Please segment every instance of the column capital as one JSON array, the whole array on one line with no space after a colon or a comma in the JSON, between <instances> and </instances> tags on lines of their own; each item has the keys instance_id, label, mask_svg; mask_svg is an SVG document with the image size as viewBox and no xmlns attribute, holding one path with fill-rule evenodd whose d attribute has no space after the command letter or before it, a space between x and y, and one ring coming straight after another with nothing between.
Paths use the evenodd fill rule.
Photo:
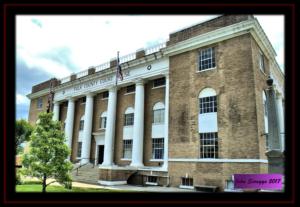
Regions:
<instances>
[{"instance_id":1,"label":"column capital","mask_svg":"<svg viewBox=\"0 0 300 207\"><path fill-rule=\"evenodd\" d=\"M115 92L117 89L116 85L111 85L108 87L108 91L111 92Z\"/></svg>"},{"instance_id":2,"label":"column capital","mask_svg":"<svg viewBox=\"0 0 300 207\"><path fill-rule=\"evenodd\" d=\"M87 98L88 97L92 97L96 95L96 93L94 92L89 91L85 94Z\"/></svg>"},{"instance_id":3,"label":"column capital","mask_svg":"<svg viewBox=\"0 0 300 207\"><path fill-rule=\"evenodd\" d=\"M144 79L138 78L134 80L134 83L137 85L144 85L144 84L146 81Z\"/></svg>"},{"instance_id":4,"label":"column capital","mask_svg":"<svg viewBox=\"0 0 300 207\"><path fill-rule=\"evenodd\" d=\"M75 97L70 96L65 98L68 100L69 101L75 101Z\"/></svg>"}]
</instances>

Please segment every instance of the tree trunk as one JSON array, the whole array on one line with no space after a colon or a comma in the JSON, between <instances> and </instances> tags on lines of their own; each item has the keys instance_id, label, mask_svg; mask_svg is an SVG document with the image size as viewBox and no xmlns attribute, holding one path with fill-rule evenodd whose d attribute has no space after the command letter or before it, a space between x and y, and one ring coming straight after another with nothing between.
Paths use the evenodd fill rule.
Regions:
<instances>
[{"instance_id":1,"label":"tree trunk","mask_svg":"<svg viewBox=\"0 0 300 207\"><path fill-rule=\"evenodd\" d=\"M45 193L46 193L46 186L47 188L46 183L46 174L44 174L43 179L42 188L42 192Z\"/></svg>"}]
</instances>

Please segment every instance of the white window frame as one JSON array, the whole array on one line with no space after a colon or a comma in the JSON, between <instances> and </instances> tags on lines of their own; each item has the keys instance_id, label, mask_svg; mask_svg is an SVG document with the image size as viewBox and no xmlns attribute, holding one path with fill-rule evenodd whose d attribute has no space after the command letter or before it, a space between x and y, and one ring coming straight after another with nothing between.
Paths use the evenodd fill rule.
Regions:
<instances>
[{"instance_id":1,"label":"white window frame","mask_svg":"<svg viewBox=\"0 0 300 207\"><path fill-rule=\"evenodd\" d=\"M199 53L198 60L198 71L200 72L209 70L217 68L216 67L216 60L215 47L208 47L210 48L201 49ZM207 65L211 64L210 65L212 66L204 69L201 69L201 67L204 67L202 63L205 61L209 61L209 64L204 64ZM204 53L208 53L209 57L203 58L204 54L205 55Z\"/></svg>"},{"instance_id":2,"label":"white window frame","mask_svg":"<svg viewBox=\"0 0 300 207\"><path fill-rule=\"evenodd\" d=\"M126 91L124 95L133 94L135 93L136 88L134 84L132 85L126 86ZM128 88L130 87L134 87L134 90L133 91L129 91L128 93Z\"/></svg>"},{"instance_id":3,"label":"white window frame","mask_svg":"<svg viewBox=\"0 0 300 207\"><path fill-rule=\"evenodd\" d=\"M77 158L81 158L82 154L82 141L78 141L80 142L77 142L77 154L76 152ZM79 154L80 151L80 156ZM80 143L80 144L79 145L79 143ZM79 148L79 146L80 146L80 147Z\"/></svg>"},{"instance_id":4,"label":"white window frame","mask_svg":"<svg viewBox=\"0 0 300 207\"><path fill-rule=\"evenodd\" d=\"M163 160L164 158L164 143L165 145L164 141L164 138L152 138L152 160Z\"/></svg>"},{"instance_id":5,"label":"white window frame","mask_svg":"<svg viewBox=\"0 0 300 207\"><path fill-rule=\"evenodd\" d=\"M194 182L192 177L181 177L181 185L179 187L181 188L194 189ZM188 182L186 181L182 181L185 180L189 180ZM186 185L187 184L189 185Z\"/></svg>"},{"instance_id":6,"label":"white window frame","mask_svg":"<svg viewBox=\"0 0 300 207\"><path fill-rule=\"evenodd\" d=\"M131 139L124 139L123 142L123 156L122 160L131 160L132 156L132 150L133 140ZM130 143L130 144L128 143L129 141Z\"/></svg>"},{"instance_id":7,"label":"white window frame","mask_svg":"<svg viewBox=\"0 0 300 207\"><path fill-rule=\"evenodd\" d=\"M157 186L158 184L158 176L150 175L146 177L148 178L147 179L146 184L149 185L153 185ZM155 181L154 183L152 179L156 180Z\"/></svg>"},{"instance_id":8,"label":"white window frame","mask_svg":"<svg viewBox=\"0 0 300 207\"><path fill-rule=\"evenodd\" d=\"M265 63L265 59L264 61L265 57L262 51L260 49L259 51L259 67L262 72L265 73L265 65L266 67Z\"/></svg>"},{"instance_id":9,"label":"white window frame","mask_svg":"<svg viewBox=\"0 0 300 207\"><path fill-rule=\"evenodd\" d=\"M106 111L102 113L99 120L100 124L99 129L106 129L107 121L107 112Z\"/></svg>"},{"instance_id":10,"label":"white window frame","mask_svg":"<svg viewBox=\"0 0 300 207\"><path fill-rule=\"evenodd\" d=\"M83 131L84 129L84 116L82 116L79 123L79 131ZM82 129L81 127L82 125Z\"/></svg>"},{"instance_id":11,"label":"white window frame","mask_svg":"<svg viewBox=\"0 0 300 207\"><path fill-rule=\"evenodd\" d=\"M165 77L162 77L162 78L158 78L154 80L153 81L152 89L165 87L166 81ZM155 86L155 82L158 81L162 80L163 79L164 79L164 84L163 85L159 85Z\"/></svg>"},{"instance_id":12,"label":"white window frame","mask_svg":"<svg viewBox=\"0 0 300 207\"><path fill-rule=\"evenodd\" d=\"M41 97L40 96L37 100L37 109L42 109L43 107L43 98Z\"/></svg>"},{"instance_id":13,"label":"white window frame","mask_svg":"<svg viewBox=\"0 0 300 207\"><path fill-rule=\"evenodd\" d=\"M103 91L101 98L102 96L102 100L105 100L109 98L109 93L110 92L106 91L104 93ZM107 97L104 97L104 94L107 94Z\"/></svg>"},{"instance_id":14,"label":"white window frame","mask_svg":"<svg viewBox=\"0 0 300 207\"><path fill-rule=\"evenodd\" d=\"M219 157L219 148L218 137L218 133L216 132L210 132L206 133L199 133L200 145L200 159L218 159ZM213 154L213 157L209 156L208 155L206 149L209 148L213 148L213 150L208 152ZM213 144L209 143L212 142L213 142ZM204 137L205 136L207 137Z\"/></svg>"}]
</instances>

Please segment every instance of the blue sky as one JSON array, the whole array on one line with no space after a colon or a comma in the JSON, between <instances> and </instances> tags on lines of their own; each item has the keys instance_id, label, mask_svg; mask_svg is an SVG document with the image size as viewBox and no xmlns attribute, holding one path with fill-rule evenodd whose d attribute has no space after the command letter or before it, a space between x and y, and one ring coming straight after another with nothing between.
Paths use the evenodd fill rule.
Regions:
<instances>
[{"instance_id":1,"label":"blue sky","mask_svg":"<svg viewBox=\"0 0 300 207\"><path fill-rule=\"evenodd\" d=\"M121 16L117 15L111 16L100 15L96 16L73 16L19 15L16 20L17 24L16 37L16 62L16 118L28 119L29 99L25 96L30 93L32 86L49 79L53 77L62 78L74 73L87 69L91 66L95 66L108 61L116 56L118 50L121 56L134 52L141 48L151 47L153 45L164 42L168 39L169 34L182 28L216 17L216 15L156 16L135 15ZM255 15L260 23L272 44L277 54L277 62L284 71L284 16L272 15Z\"/></svg>"}]
</instances>

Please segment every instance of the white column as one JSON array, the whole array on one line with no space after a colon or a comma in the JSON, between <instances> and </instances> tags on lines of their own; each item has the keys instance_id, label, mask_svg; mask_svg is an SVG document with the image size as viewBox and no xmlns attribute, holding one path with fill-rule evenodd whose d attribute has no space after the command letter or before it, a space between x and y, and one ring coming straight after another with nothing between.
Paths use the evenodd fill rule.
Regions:
<instances>
[{"instance_id":1,"label":"white column","mask_svg":"<svg viewBox=\"0 0 300 207\"><path fill-rule=\"evenodd\" d=\"M75 105L73 97L68 100L68 105L66 121L65 132L67 139L67 144L70 149L71 149L72 145L73 128L74 121L74 117Z\"/></svg>"},{"instance_id":2,"label":"white column","mask_svg":"<svg viewBox=\"0 0 300 207\"><path fill-rule=\"evenodd\" d=\"M59 103L58 102L54 102L53 115L53 119L54 121L58 121L59 119Z\"/></svg>"},{"instance_id":3,"label":"white column","mask_svg":"<svg viewBox=\"0 0 300 207\"><path fill-rule=\"evenodd\" d=\"M285 130L284 123L283 111L282 96L279 94L277 94L276 100L278 112L279 127L280 131L281 145L282 151L284 151L285 145L284 135Z\"/></svg>"},{"instance_id":4,"label":"white column","mask_svg":"<svg viewBox=\"0 0 300 207\"><path fill-rule=\"evenodd\" d=\"M117 93L117 88L115 87L111 87L109 90L108 106L107 111L107 119L105 135L104 155L104 159L102 165L103 166L111 166L113 163L114 143L115 133L115 127L116 113Z\"/></svg>"},{"instance_id":5,"label":"white column","mask_svg":"<svg viewBox=\"0 0 300 207\"><path fill-rule=\"evenodd\" d=\"M168 136L169 130L168 132L169 124L169 75L168 73L166 74L165 75L166 84L165 89L165 106L164 123L165 121L164 128L164 162L163 166L164 170L167 170L168 168Z\"/></svg>"},{"instance_id":6,"label":"white column","mask_svg":"<svg viewBox=\"0 0 300 207\"><path fill-rule=\"evenodd\" d=\"M132 159L131 166L137 167L141 167L144 166L143 163L143 151L144 121L144 84L142 80L138 80L136 83L135 95L134 116L133 140L132 153Z\"/></svg>"},{"instance_id":7,"label":"white column","mask_svg":"<svg viewBox=\"0 0 300 207\"><path fill-rule=\"evenodd\" d=\"M92 93L88 93L86 97L85 111L84 120L84 126L83 135L82 146L81 163L88 163L89 161L90 156L91 140L92 127L93 113L93 95Z\"/></svg>"}]
</instances>

